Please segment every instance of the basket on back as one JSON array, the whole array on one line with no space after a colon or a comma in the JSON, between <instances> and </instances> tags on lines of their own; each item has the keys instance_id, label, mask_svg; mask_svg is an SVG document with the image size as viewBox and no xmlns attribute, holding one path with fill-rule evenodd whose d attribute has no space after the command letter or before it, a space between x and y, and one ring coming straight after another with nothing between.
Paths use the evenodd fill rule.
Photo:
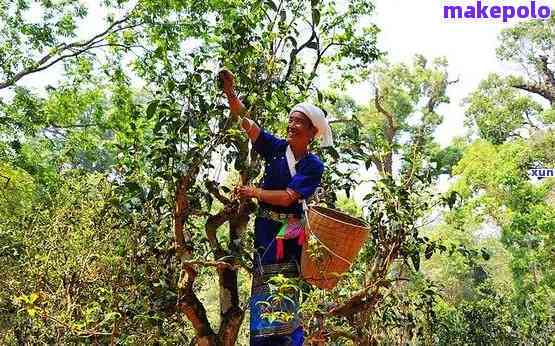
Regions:
<instances>
[{"instance_id":1,"label":"basket on back","mask_svg":"<svg viewBox=\"0 0 555 346\"><path fill-rule=\"evenodd\" d=\"M332 289L341 278L341 274L348 270L368 236L368 229L366 224L361 220L335 210L319 206L310 206L308 213L308 222L306 226L307 240L303 245L301 261L301 270L303 278L308 282L320 288L327 289Z\"/></svg>"}]
</instances>

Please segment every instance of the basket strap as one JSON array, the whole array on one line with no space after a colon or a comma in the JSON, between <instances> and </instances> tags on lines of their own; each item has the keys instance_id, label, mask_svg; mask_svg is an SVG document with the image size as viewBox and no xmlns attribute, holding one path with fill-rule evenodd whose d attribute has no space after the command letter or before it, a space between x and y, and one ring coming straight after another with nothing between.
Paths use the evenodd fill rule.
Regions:
<instances>
[{"instance_id":1,"label":"basket strap","mask_svg":"<svg viewBox=\"0 0 555 346\"><path fill-rule=\"evenodd\" d=\"M308 210L309 208L305 200L302 200L303 210L305 217L307 225L307 231L311 234L309 235L315 237L318 242L329 252L346 263L350 266L352 266L352 262L341 256L328 247L323 241L321 241L315 233L311 231L311 229L308 216Z\"/></svg>"}]
</instances>

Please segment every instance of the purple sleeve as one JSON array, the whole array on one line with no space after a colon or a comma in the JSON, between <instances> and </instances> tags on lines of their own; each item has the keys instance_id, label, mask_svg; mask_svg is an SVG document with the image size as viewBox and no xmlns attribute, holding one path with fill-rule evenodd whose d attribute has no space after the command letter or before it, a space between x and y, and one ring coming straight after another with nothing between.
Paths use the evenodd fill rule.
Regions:
<instances>
[{"instance_id":1,"label":"purple sleeve","mask_svg":"<svg viewBox=\"0 0 555 346\"><path fill-rule=\"evenodd\" d=\"M288 183L288 188L292 189L301 195L304 200L308 199L315 191L320 184L324 168L323 164L319 159L315 159L307 162L299 168L289 184Z\"/></svg>"},{"instance_id":2,"label":"purple sleeve","mask_svg":"<svg viewBox=\"0 0 555 346\"><path fill-rule=\"evenodd\" d=\"M284 140L278 138L262 129L258 137L254 143L253 147L265 160L269 160L273 155L281 149L284 146L288 143Z\"/></svg>"}]
</instances>

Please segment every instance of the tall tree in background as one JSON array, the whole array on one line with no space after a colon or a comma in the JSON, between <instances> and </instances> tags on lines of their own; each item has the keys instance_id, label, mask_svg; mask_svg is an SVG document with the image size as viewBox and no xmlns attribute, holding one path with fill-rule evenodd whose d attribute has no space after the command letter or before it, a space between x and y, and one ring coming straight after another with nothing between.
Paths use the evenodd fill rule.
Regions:
<instances>
[{"instance_id":1,"label":"tall tree in background","mask_svg":"<svg viewBox=\"0 0 555 346\"><path fill-rule=\"evenodd\" d=\"M555 92L553 40L555 24L553 17L546 21L532 21L524 22L503 31L500 36L500 45L497 51L497 55L500 60L507 63L516 64L523 74L504 77L493 74L483 81L477 90L470 95L467 100L468 107L466 113L469 123L477 127L481 137L490 141L495 144L499 144L509 139L523 135L527 138L534 134L538 135L555 121L552 105L555 101Z\"/></svg>"},{"instance_id":2,"label":"tall tree in background","mask_svg":"<svg viewBox=\"0 0 555 346\"><path fill-rule=\"evenodd\" d=\"M553 130L553 107L555 86L553 56L555 22L552 18L546 21L532 21L520 23L501 32L498 53L499 60L517 64L521 69L522 75L503 77L491 74L468 98L466 115L469 123L475 126L481 138L467 147L461 160L454 169L454 173L461 176L452 188L461 194L483 220L492 222L501 229L501 241L509 252L515 292L514 301L520 309L516 311L522 318L518 327L522 337L542 339L547 338L545 326L549 325L549 313L546 307L553 298L553 255L554 206L551 200L554 189L553 178L533 183L527 171L533 168L549 168L554 166L555 134Z\"/></svg>"}]
</instances>

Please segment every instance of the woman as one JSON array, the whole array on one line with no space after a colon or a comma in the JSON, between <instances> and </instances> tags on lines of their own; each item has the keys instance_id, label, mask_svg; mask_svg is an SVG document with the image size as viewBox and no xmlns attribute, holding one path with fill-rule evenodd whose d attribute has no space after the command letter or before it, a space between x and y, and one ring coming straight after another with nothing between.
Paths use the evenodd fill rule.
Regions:
<instances>
[{"instance_id":1,"label":"woman","mask_svg":"<svg viewBox=\"0 0 555 346\"><path fill-rule=\"evenodd\" d=\"M290 113L286 140L280 139L261 129L250 119L243 117L240 122L242 128L252 142L255 150L262 156L266 163L262 187L243 186L238 188L239 196L246 198L256 198L259 202L259 211L255 221L255 247L253 277L250 305L250 345L302 345L304 340L303 332L296 315L298 297L292 297L293 302L287 302L280 306L281 311L291 312L295 318L291 321L270 323L260 315L264 312L264 304L260 304L268 299L270 293L267 280L278 273L291 278L298 277L303 237L300 221L303 212L301 202L309 198L320 184L324 166L317 156L309 152L308 147L315 137L322 137L322 146L332 146L331 130L321 109L307 103L302 103L295 106ZM219 73L224 92L228 99L232 115L235 119L245 112L245 108L236 95L234 85L234 78L230 71L224 70Z\"/></svg>"}]
</instances>

